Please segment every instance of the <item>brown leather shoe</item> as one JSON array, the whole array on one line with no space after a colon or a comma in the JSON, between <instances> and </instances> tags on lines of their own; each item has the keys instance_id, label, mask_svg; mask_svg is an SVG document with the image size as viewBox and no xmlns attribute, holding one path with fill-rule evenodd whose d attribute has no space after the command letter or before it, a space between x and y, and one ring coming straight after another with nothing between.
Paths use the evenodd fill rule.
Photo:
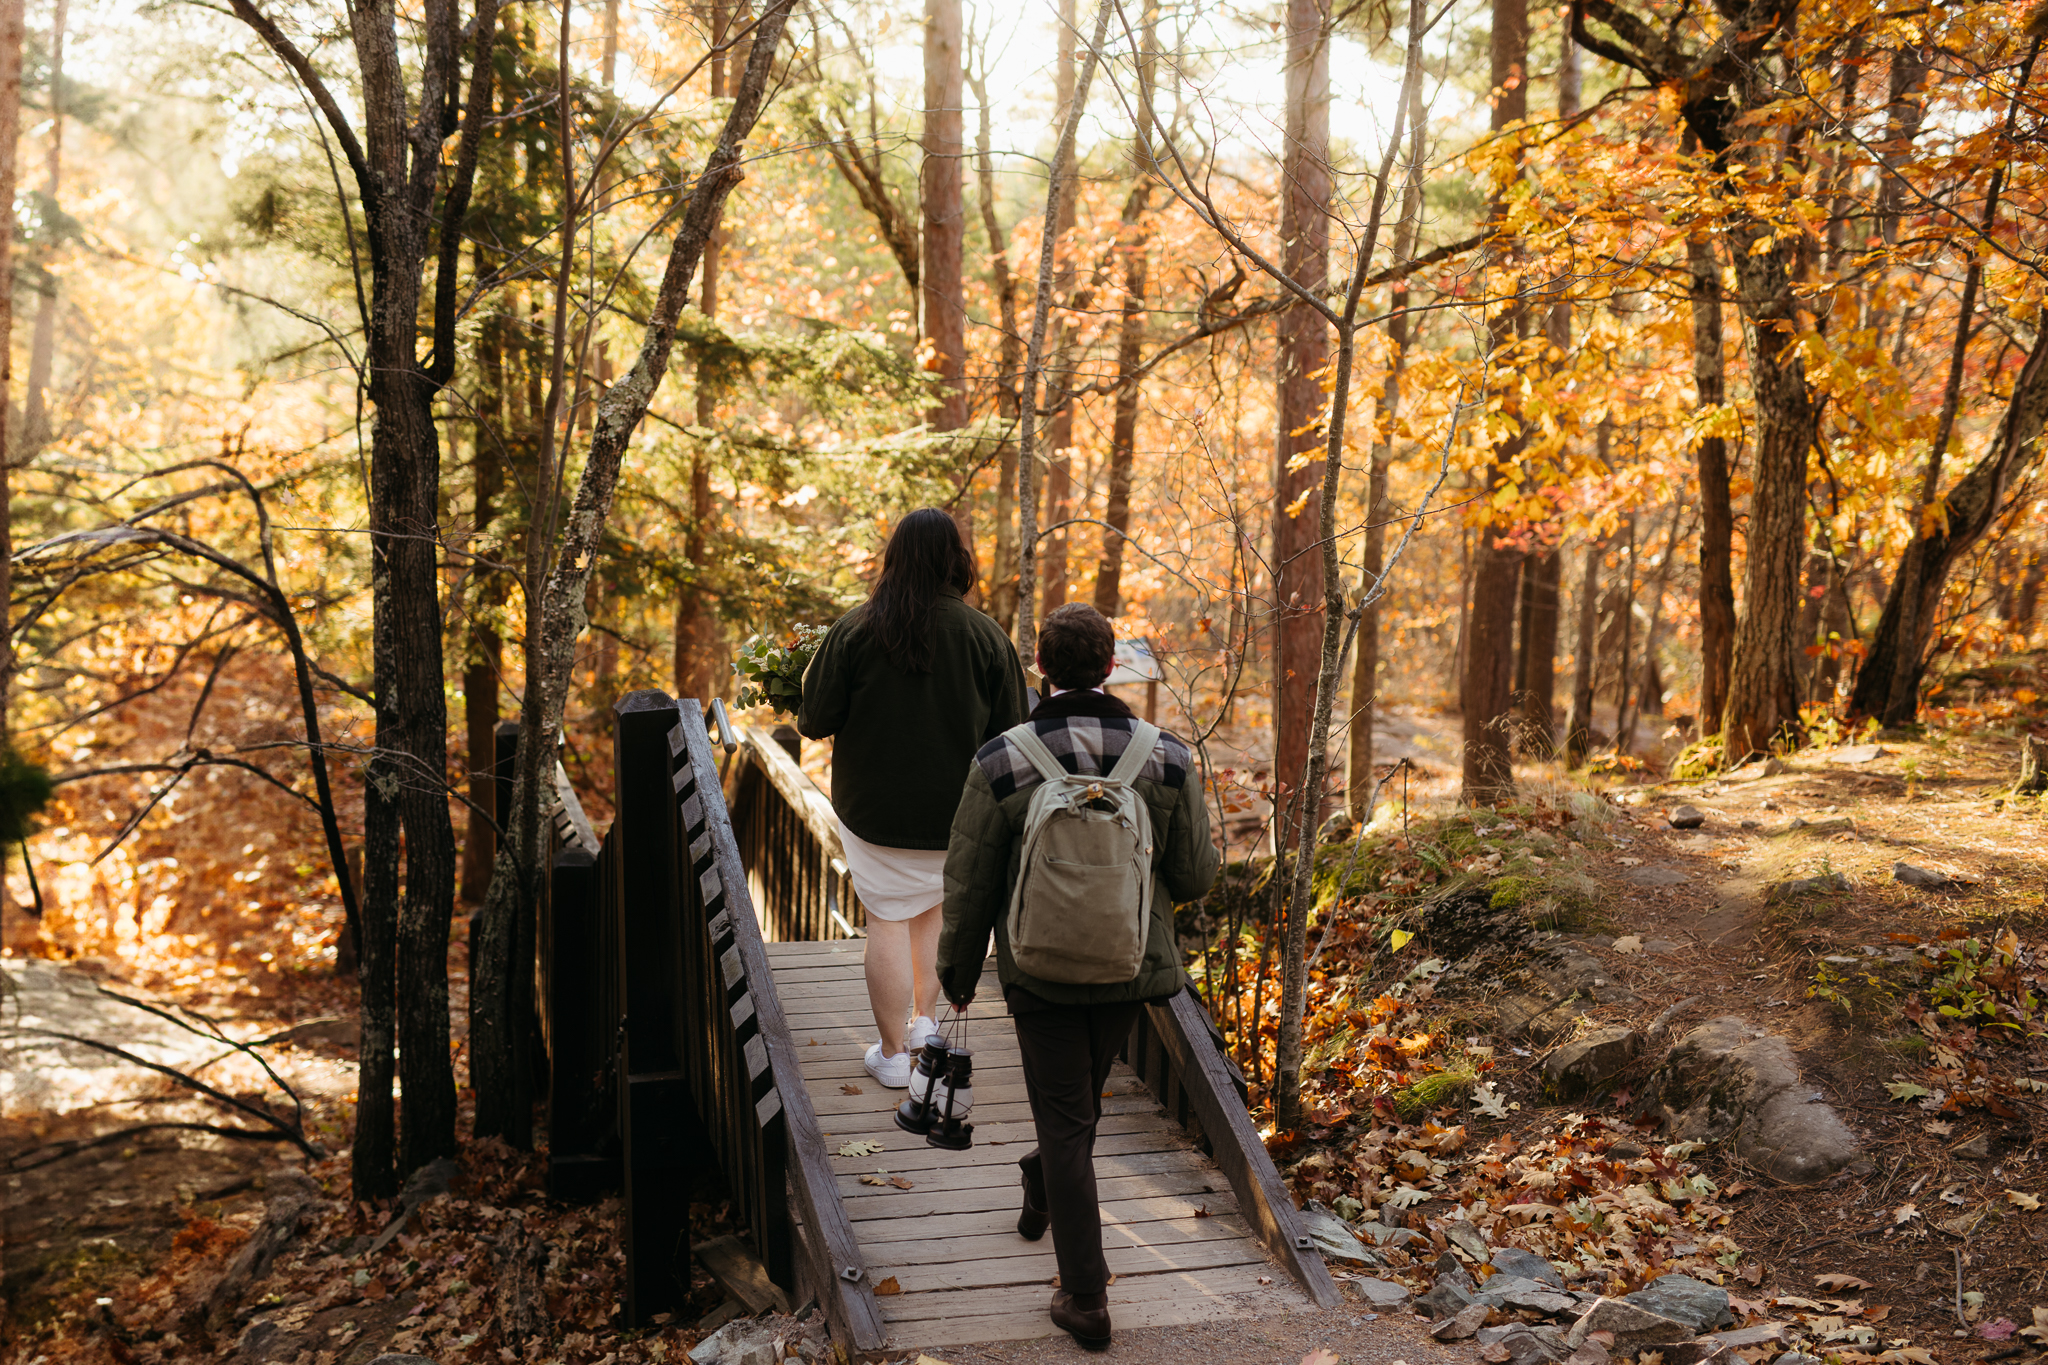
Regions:
<instances>
[{"instance_id":1,"label":"brown leather shoe","mask_svg":"<svg viewBox=\"0 0 2048 1365\"><path fill-rule=\"evenodd\" d=\"M1041 1239L1049 1226L1049 1211L1034 1205L1032 1183L1027 1173L1023 1180L1023 1204L1017 1224L1018 1234L1026 1240L1035 1242Z\"/></svg>"},{"instance_id":2,"label":"brown leather shoe","mask_svg":"<svg viewBox=\"0 0 2048 1365\"><path fill-rule=\"evenodd\" d=\"M1089 1295L1074 1295L1063 1289L1056 1289L1051 1302L1050 1315L1054 1324L1070 1334L1080 1346L1089 1351L1104 1351L1111 1345L1111 1323L1106 1292Z\"/></svg>"}]
</instances>

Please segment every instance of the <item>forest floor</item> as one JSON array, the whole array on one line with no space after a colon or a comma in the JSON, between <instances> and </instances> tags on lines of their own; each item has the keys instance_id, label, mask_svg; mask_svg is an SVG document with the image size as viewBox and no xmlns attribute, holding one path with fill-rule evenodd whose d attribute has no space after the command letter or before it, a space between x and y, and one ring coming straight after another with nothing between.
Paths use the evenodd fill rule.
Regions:
<instances>
[{"instance_id":1,"label":"forest floor","mask_svg":"<svg viewBox=\"0 0 2048 1365\"><path fill-rule=\"evenodd\" d=\"M1616 1292L1673 1269L1724 1284L1749 1321L1793 1321L1842 1361L2001 1361L2041 1349L2021 1334L2048 1299L2048 1078L2042 974L2048 963L2048 825L2041 802L2009 796L2018 734L2048 732L2048 715L2021 689L1933 713L1924 729L1803 749L1781 765L1687 783L1626 771L1584 782L1532 764L1518 805L1476 815L1412 797L1406 816L1325 853L1325 883L1337 887L1311 990L1310 1124L1269 1141L1294 1188L1353 1220L1410 1229L1431 1244L1369 1271L1427 1291L1450 1222L1475 1221L1495 1244L1531 1246L1572 1270L1575 1286ZM360 1252L392 1212L348 1201L345 1138L354 1095L348 986L318 972L251 973L215 995L127 979L118 959L64 963L8 958L0 1151L5 1314L0 1358L29 1362L231 1360L360 1365L382 1350L412 1350L440 1361L619 1362L678 1358L726 1295L699 1270L687 1311L648 1334L618 1330L617 1205L563 1207L544 1198L536 1157L466 1143L459 1173L373 1255ZM1806 1079L1858 1134L1859 1158L1819 1185L1784 1185L1717 1144L1669 1155L1646 1107L1657 1046L1569 1106L1545 1101L1544 1054L1604 1026L1646 1027L1673 1007L1667 1038L1730 1014L1788 1040ZM1114 1355L1148 1365L1201 1352L1282 1365L1319 1350L1362 1365L1471 1359L1472 1347L1431 1343L1415 1318L1341 1311L1279 1324L1121 1333ZM293 1111L244 1053L108 997L106 991L199 1009L229 1038L252 1040L303 1102L303 1130L320 1151L137 1123L254 1124L104 1051L27 1032L34 1027L115 1041L136 1056L200 1072L240 1100ZM1497 1007L1528 961L1567 946L1602 973L1551 1036L1512 1032ZM1645 1190L1664 1213L1530 1217L1532 1203L1569 1208L1573 1184ZM264 1272L239 1285L232 1270L273 1209L303 1201L305 1221ZM1484 948L1447 908L1512 909L1521 936L1462 978L1455 963ZM1065 1340L936 1351L955 1365L1039 1365L1079 1354ZM693 1205L694 1237L731 1231L728 1206L712 1186ZM1893 880L1899 861L1951 876L1953 889L1933 891ZM818 1355L816 1321L788 1324L788 1350ZM1456 721L1415 718L1419 754ZM1700 828L1675 830L1667 817L1682 803L1699 809ZM1260 1105L1267 1054L1247 1066ZM1809 876L1829 881L1789 895L1771 890Z\"/></svg>"}]
</instances>

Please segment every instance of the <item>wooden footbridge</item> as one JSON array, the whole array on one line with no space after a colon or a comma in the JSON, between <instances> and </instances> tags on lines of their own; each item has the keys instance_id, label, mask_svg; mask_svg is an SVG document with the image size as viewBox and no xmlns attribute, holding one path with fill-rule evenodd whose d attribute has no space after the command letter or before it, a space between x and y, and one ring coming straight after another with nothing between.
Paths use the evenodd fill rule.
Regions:
<instances>
[{"instance_id":1,"label":"wooden footbridge","mask_svg":"<svg viewBox=\"0 0 2048 1365\"><path fill-rule=\"evenodd\" d=\"M627 1320L636 1325L681 1308L691 1282L688 1207L692 1173L711 1160L722 1170L747 1241L792 1306L814 1300L850 1353L1054 1335L1046 1310L1056 1269L1050 1239L1025 1243L1014 1230L1021 1195L1016 1161L1034 1142L1015 1041L990 962L967 1027L975 1058L974 1146L964 1153L935 1149L892 1122L901 1093L876 1086L860 1061L873 1032L861 965L863 923L826 799L771 736L728 728L723 712L649 691L630 694L615 708L616 818L599 847L573 808L556 819L557 850L536 953L537 1010L549 1060L550 1193L572 1200L619 1192L628 1268ZM1245 1112L1243 1085L1198 999L1188 993L1142 1012L1104 1097L1096 1163L1116 1327L1178 1324L1333 1306L1339 1298Z\"/></svg>"}]
</instances>

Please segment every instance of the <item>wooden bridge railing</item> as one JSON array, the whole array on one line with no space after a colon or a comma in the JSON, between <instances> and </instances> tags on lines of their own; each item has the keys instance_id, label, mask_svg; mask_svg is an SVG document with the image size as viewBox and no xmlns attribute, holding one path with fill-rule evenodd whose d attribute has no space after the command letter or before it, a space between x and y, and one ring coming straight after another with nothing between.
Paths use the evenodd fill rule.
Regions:
<instances>
[{"instance_id":1,"label":"wooden bridge railing","mask_svg":"<svg viewBox=\"0 0 2048 1365\"><path fill-rule=\"evenodd\" d=\"M1222 1036L1197 996L1188 991L1140 1013L1122 1053L1151 1093L1229 1179L1243 1214L1261 1240L1319 1306L1336 1306L1341 1296L1308 1235L1248 1115L1246 1082L1227 1055ZM779 941L841 937L863 923L846 870L835 818L829 802L775 737L750 729L740 731L735 771L727 777L734 817L754 897L769 938Z\"/></svg>"},{"instance_id":2,"label":"wooden bridge railing","mask_svg":"<svg viewBox=\"0 0 2048 1365\"><path fill-rule=\"evenodd\" d=\"M725 1175L757 1256L794 1302L814 1297L849 1352L881 1349L884 1330L770 971L764 942L856 937L864 925L828 801L775 738L755 729L731 737L722 774L699 704L649 690L630 694L614 708L615 820L594 854L569 810L556 819L557 851L540 923L536 983L550 1063L550 1193L571 1199L622 1191L629 1324L680 1308L689 1288L688 1172L714 1158ZM1188 992L1141 1012L1123 1052L1140 1079L1228 1178L1247 1223L1318 1305L1341 1301L1245 1111L1245 1089L1200 1001Z\"/></svg>"},{"instance_id":3,"label":"wooden bridge railing","mask_svg":"<svg viewBox=\"0 0 2048 1365\"><path fill-rule=\"evenodd\" d=\"M688 1173L706 1158L718 1161L757 1256L794 1300L814 1297L849 1350L877 1350L884 1341L881 1324L774 985L704 716L697 703L646 690L630 694L615 707L616 817L594 859L574 841L557 852L541 929L550 1066L550 1188L559 1198L588 1197L619 1187L628 1264L626 1320L635 1327L681 1307L689 1288Z\"/></svg>"},{"instance_id":4,"label":"wooden bridge railing","mask_svg":"<svg viewBox=\"0 0 2048 1365\"><path fill-rule=\"evenodd\" d=\"M739 730L733 770L727 775L726 787L750 890L769 942L810 941L856 937L866 924L846 864L836 819L828 799L803 772L795 755L783 746L797 744L793 730L768 733L750 727Z\"/></svg>"}]
</instances>

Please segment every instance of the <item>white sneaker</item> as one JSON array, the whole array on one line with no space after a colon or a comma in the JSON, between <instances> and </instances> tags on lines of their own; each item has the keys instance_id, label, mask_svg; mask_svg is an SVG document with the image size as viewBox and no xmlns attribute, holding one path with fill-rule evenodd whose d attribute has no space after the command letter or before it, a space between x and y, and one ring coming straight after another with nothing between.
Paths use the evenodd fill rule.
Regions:
<instances>
[{"instance_id":1,"label":"white sneaker","mask_svg":"<svg viewBox=\"0 0 2048 1365\"><path fill-rule=\"evenodd\" d=\"M928 1016L918 1015L912 1019L905 1036L906 1048L913 1057L921 1050L928 1036L939 1031L935 1021Z\"/></svg>"},{"instance_id":2,"label":"white sneaker","mask_svg":"<svg viewBox=\"0 0 2048 1365\"><path fill-rule=\"evenodd\" d=\"M864 1060L865 1069L877 1083L887 1088L907 1088L912 1070L912 1059L907 1052L884 1057L881 1043L877 1042L868 1048Z\"/></svg>"}]
</instances>

